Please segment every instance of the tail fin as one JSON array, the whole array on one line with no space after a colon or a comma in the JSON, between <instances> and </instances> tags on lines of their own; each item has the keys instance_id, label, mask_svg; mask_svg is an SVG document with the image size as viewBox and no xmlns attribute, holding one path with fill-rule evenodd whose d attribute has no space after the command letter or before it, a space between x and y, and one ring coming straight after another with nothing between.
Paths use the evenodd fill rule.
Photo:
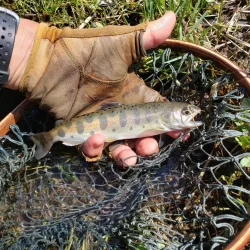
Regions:
<instances>
[{"instance_id":1,"label":"tail fin","mask_svg":"<svg viewBox=\"0 0 250 250\"><path fill-rule=\"evenodd\" d=\"M39 133L32 136L31 137L32 140L35 144L37 146L35 154L35 158L39 160L40 159L42 158L48 153L54 142L53 143L53 138L51 134L48 132L41 132L43 133Z\"/></svg>"}]
</instances>

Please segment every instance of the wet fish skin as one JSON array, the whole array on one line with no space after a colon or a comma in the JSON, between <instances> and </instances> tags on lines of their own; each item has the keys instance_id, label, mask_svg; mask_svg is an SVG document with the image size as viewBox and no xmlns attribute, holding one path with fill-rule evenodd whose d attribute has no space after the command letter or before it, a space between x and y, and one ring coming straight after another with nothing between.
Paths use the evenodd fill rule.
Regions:
<instances>
[{"instance_id":1,"label":"wet fish skin","mask_svg":"<svg viewBox=\"0 0 250 250\"><path fill-rule=\"evenodd\" d=\"M144 137L151 136L171 131L181 130L189 128L193 128L202 125L202 122L197 121L193 121L194 117L201 111L197 106L190 104L178 102L154 102L150 103L123 105L117 106L104 109L78 117L62 123L48 132L45 132L33 135L31 138L37 147L35 154L36 159L40 159L46 155L54 143L61 140L66 145L71 146L78 145L86 141L88 137L94 134L103 134L106 142L110 142L118 140Z\"/></svg>"}]
</instances>

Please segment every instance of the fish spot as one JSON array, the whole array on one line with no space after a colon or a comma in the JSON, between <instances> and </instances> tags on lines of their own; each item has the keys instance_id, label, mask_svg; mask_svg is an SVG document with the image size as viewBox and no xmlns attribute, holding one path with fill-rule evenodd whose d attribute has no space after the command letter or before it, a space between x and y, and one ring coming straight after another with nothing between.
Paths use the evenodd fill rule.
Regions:
<instances>
[{"instance_id":1,"label":"fish spot","mask_svg":"<svg viewBox=\"0 0 250 250\"><path fill-rule=\"evenodd\" d=\"M116 132L116 129L114 128L113 127L112 132Z\"/></svg>"},{"instance_id":2,"label":"fish spot","mask_svg":"<svg viewBox=\"0 0 250 250\"><path fill-rule=\"evenodd\" d=\"M133 108L133 112L134 120L135 124L139 124L140 122L140 112L138 108L139 107L135 107Z\"/></svg>"},{"instance_id":3,"label":"fish spot","mask_svg":"<svg viewBox=\"0 0 250 250\"><path fill-rule=\"evenodd\" d=\"M133 127L130 127L130 130L133 130Z\"/></svg>"},{"instance_id":4,"label":"fish spot","mask_svg":"<svg viewBox=\"0 0 250 250\"><path fill-rule=\"evenodd\" d=\"M69 129L72 125L72 121L69 121L65 123L65 127Z\"/></svg>"},{"instance_id":5,"label":"fish spot","mask_svg":"<svg viewBox=\"0 0 250 250\"><path fill-rule=\"evenodd\" d=\"M110 117L114 117L116 114L115 110L110 110L110 112L108 112L108 114Z\"/></svg>"},{"instance_id":6,"label":"fish spot","mask_svg":"<svg viewBox=\"0 0 250 250\"><path fill-rule=\"evenodd\" d=\"M171 114L170 113L166 113L165 112L164 117L166 120L167 121L171 118Z\"/></svg>"},{"instance_id":7,"label":"fish spot","mask_svg":"<svg viewBox=\"0 0 250 250\"><path fill-rule=\"evenodd\" d=\"M121 110L119 115L119 119L120 125L121 127L125 127L127 123L127 115L125 111L123 110Z\"/></svg>"},{"instance_id":8,"label":"fish spot","mask_svg":"<svg viewBox=\"0 0 250 250\"><path fill-rule=\"evenodd\" d=\"M94 133L94 131L92 131L91 130L90 135L93 135Z\"/></svg>"},{"instance_id":9,"label":"fish spot","mask_svg":"<svg viewBox=\"0 0 250 250\"><path fill-rule=\"evenodd\" d=\"M146 108L145 113L146 117L146 121L149 123L151 120L151 112L150 108Z\"/></svg>"},{"instance_id":10,"label":"fish spot","mask_svg":"<svg viewBox=\"0 0 250 250\"><path fill-rule=\"evenodd\" d=\"M76 124L77 133L80 134L82 134L84 131L84 126L82 122L81 121L77 121Z\"/></svg>"},{"instance_id":11,"label":"fish spot","mask_svg":"<svg viewBox=\"0 0 250 250\"><path fill-rule=\"evenodd\" d=\"M93 121L93 115L86 115L85 119L87 123L92 123Z\"/></svg>"},{"instance_id":12,"label":"fish spot","mask_svg":"<svg viewBox=\"0 0 250 250\"><path fill-rule=\"evenodd\" d=\"M101 129L104 130L106 129L108 124L107 117L105 114L101 113L98 118L99 120L99 124Z\"/></svg>"},{"instance_id":13,"label":"fish spot","mask_svg":"<svg viewBox=\"0 0 250 250\"><path fill-rule=\"evenodd\" d=\"M65 137L65 131L63 129L59 129L57 132L58 136L61 137Z\"/></svg>"}]
</instances>

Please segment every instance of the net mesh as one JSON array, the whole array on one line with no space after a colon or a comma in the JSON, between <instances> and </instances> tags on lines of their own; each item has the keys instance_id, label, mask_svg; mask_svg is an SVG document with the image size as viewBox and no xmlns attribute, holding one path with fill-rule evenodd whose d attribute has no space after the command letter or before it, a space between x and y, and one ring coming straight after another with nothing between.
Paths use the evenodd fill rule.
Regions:
<instances>
[{"instance_id":1,"label":"net mesh","mask_svg":"<svg viewBox=\"0 0 250 250\"><path fill-rule=\"evenodd\" d=\"M138 157L137 164L133 167L118 168L105 154L97 163L87 163L76 154L75 148L55 144L47 157L38 162L34 158L34 146L28 137L33 133L49 129L50 120L46 114L36 109L25 112L23 121L18 125L12 125L10 134L0 139L0 191L1 195L0 208L0 249L152 249L220 249L229 242L249 218L250 184L249 166L245 165L243 159L250 157L249 148L241 146L237 141L249 138L250 107L242 102L246 92L228 74L214 67L212 63L195 58L192 54L181 54L171 53L170 49L151 51L143 62L134 67L149 85L171 100L188 102L200 106L203 111L198 119L204 122L203 126L191 131L190 139L183 142L184 133L175 140L167 136L162 136L159 140L162 147L158 154L148 157Z\"/></svg>"}]
</instances>

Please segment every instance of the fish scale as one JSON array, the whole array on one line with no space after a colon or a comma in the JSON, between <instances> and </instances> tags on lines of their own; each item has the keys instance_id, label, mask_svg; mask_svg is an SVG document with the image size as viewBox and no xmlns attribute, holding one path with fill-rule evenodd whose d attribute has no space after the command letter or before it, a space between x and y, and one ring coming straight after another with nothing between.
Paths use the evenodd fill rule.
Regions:
<instances>
[{"instance_id":1,"label":"fish scale","mask_svg":"<svg viewBox=\"0 0 250 250\"><path fill-rule=\"evenodd\" d=\"M88 137L94 134L102 134L105 138L105 142L111 142L116 140L136 138L151 136L171 131L192 128L202 125L202 123L193 121L194 117L202 110L194 105L185 103L175 102L156 102L152 103L148 103L128 105L122 105L111 107L78 117L62 123L56 127L49 131L33 135L31 138L36 145L35 157L39 159L45 156L55 142L60 141L65 145L72 146L80 144L87 140Z\"/></svg>"}]
</instances>

